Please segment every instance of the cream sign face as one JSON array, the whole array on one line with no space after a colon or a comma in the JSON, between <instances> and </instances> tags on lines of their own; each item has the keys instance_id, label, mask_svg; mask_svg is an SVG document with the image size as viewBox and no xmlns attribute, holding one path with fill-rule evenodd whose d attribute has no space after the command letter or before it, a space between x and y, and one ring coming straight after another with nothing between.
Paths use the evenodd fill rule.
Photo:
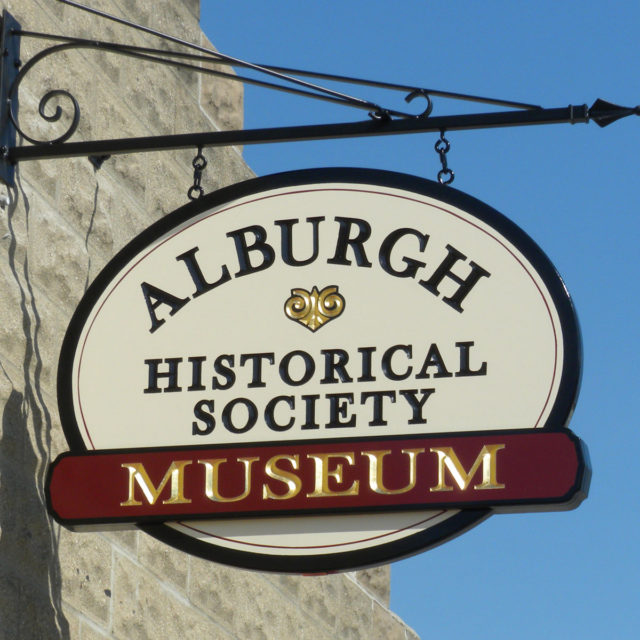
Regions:
<instances>
[{"instance_id":1,"label":"cream sign face","mask_svg":"<svg viewBox=\"0 0 640 640\"><path fill-rule=\"evenodd\" d=\"M527 504L573 505L583 497L586 473L578 442L571 436L577 470L558 495L510 496L509 458L514 435L563 434L575 401L579 379L579 338L571 301L550 262L523 232L491 208L461 193L418 178L365 170L316 170L257 179L214 193L167 216L132 241L100 274L78 308L65 339L59 371L60 412L73 454L94 452L92 466L106 450L114 457L114 511L95 516L95 522L135 522L157 537L196 554L240 566L281 571L329 571L385 561L436 544L487 517L490 505L521 509ZM52 498L53 513L66 525L93 524L90 514L70 515Z\"/></svg>"}]
</instances>

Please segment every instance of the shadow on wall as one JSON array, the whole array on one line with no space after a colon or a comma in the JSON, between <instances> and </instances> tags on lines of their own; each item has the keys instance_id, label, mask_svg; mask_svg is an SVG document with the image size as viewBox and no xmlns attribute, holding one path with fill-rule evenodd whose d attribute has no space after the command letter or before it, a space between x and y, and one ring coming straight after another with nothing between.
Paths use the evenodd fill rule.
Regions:
<instances>
[{"instance_id":1,"label":"shadow on wall","mask_svg":"<svg viewBox=\"0 0 640 640\"><path fill-rule=\"evenodd\" d=\"M0 376L4 376L3 386L10 389L2 415L2 435L0 439L0 640L18 639L69 640L69 626L62 612L61 597L61 580L56 529L47 513L44 489L44 480L50 452L51 418L43 398L40 386L42 362L38 346L40 322L33 290L29 280L28 251L20 251L19 261L13 219L17 215L18 192L12 195L8 218L10 241L8 263L19 292L23 334L14 338L24 344L24 357L19 385L14 383L0 362ZM22 191L22 200L28 228L29 204ZM23 383L24 392L17 390Z\"/></svg>"}]
</instances>

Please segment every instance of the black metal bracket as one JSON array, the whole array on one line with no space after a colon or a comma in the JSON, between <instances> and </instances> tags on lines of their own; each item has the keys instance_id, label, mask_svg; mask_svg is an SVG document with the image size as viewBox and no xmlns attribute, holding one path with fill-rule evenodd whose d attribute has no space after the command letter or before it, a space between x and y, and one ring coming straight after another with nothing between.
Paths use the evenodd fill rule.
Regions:
<instances>
[{"instance_id":1,"label":"black metal bracket","mask_svg":"<svg viewBox=\"0 0 640 640\"><path fill-rule=\"evenodd\" d=\"M404 85L246 62L125 20L70 0L58 0L65 4L171 42L174 47L161 49L59 35L24 31L8 12L3 12L0 39L2 58L0 69L0 180L12 186L15 164L22 161L86 156L98 167L110 155L149 151L357 137L562 123L586 123L593 119L601 128L627 115L640 115L640 107L624 108L599 99L589 108L585 105L548 109L536 105ZM67 89L58 89L47 92L39 102L39 116L48 123L61 123L66 115L66 128L48 140L39 140L32 136L20 125L18 115L18 94L21 82L33 67L46 57L71 49L98 50L260 86L364 110L370 115L368 120L314 125L228 131L211 131L170 135L68 142L77 129L80 118L80 105ZM302 79L309 78L405 92L406 103L422 96L427 102L426 109L416 114L391 109ZM432 116L434 96L504 107L497 112ZM20 37L44 39L55 43L39 52L23 65L19 61ZM244 68L269 76L270 80L233 74L220 70L220 64ZM16 144L16 134L29 144ZM206 65L215 62L216 68Z\"/></svg>"},{"instance_id":2,"label":"black metal bracket","mask_svg":"<svg viewBox=\"0 0 640 640\"><path fill-rule=\"evenodd\" d=\"M1 54L0 65L0 121L0 180L9 185L13 185L15 164L8 158L9 150L16 147L16 131L9 119L8 101L10 89L18 74L21 63L19 57L19 39L11 36L12 32L20 29L20 24L4 9L2 17L2 27L0 31L0 50Z\"/></svg>"}]
</instances>

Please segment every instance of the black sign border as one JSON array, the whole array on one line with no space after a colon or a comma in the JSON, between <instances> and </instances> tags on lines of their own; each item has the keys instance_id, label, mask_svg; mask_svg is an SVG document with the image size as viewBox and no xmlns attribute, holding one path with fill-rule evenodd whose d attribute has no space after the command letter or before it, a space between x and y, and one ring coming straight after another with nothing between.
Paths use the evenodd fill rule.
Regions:
<instances>
[{"instance_id":1,"label":"black sign border","mask_svg":"<svg viewBox=\"0 0 640 640\"><path fill-rule=\"evenodd\" d=\"M87 452L73 409L72 370L76 347L86 321L100 296L124 266L141 251L164 234L205 211L243 197L279 188L337 183L347 183L394 188L433 198L443 203L457 207L493 228L521 251L542 279L551 296L560 321L564 348L561 379L555 400L543 430L562 430L568 424L576 404L581 380L582 348L579 326L573 303L561 277L547 256L527 234L508 218L483 202L460 191L420 177L373 169L349 168L323 168L298 170L255 178L223 188L187 204L162 218L140 233L112 258L94 280L76 308L64 338L59 361L57 384L59 413L66 438L73 453ZM198 540L163 524L143 524L138 527L159 540L195 556L242 568L266 571L297 573L322 573L357 569L392 561L432 548L465 532L491 515L492 509L464 509L439 525L396 541L361 550L306 556L286 556L237 551Z\"/></svg>"}]
</instances>

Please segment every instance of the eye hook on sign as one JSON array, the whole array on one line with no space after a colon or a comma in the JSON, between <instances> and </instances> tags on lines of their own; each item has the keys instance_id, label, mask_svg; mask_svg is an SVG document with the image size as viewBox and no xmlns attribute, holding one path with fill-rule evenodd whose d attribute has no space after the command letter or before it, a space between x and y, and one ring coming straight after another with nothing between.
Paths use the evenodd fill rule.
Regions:
<instances>
[{"instance_id":1,"label":"eye hook on sign","mask_svg":"<svg viewBox=\"0 0 640 640\"><path fill-rule=\"evenodd\" d=\"M204 195L204 190L201 185L202 174L207 165L207 161L202 154L203 147L199 145L197 153L192 162L192 165L194 169L194 184L189 189L187 193L189 200L196 200Z\"/></svg>"},{"instance_id":2,"label":"eye hook on sign","mask_svg":"<svg viewBox=\"0 0 640 640\"><path fill-rule=\"evenodd\" d=\"M427 92L423 89L416 89L405 97L405 101L408 103L412 102L416 97L424 97L427 101L427 106L425 110L421 113L413 117L417 118L422 119L429 117L433 109L433 103L430 97Z\"/></svg>"},{"instance_id":3,"label":"eye hook on sign","mask_svg":"<svg viewBox=\"0 0 640 640\"><path fill-rule=\"evenodd\" d=\"M379 108L375 111L370 112L369 115L372 119L385 122L389 121L393 115L403 118L416 119L424 119L428 118L432 111L433 107L433 103L427 91L423 89L415 89L405 97L405 101L408 103L413 101L416 97L424 97L427 101L427 106L424 111L418 114L414 115L387 109Z\"/></svg>"},{"instance_id":4,"label":"eye hook on sign","mask_svg":"<svg viewBox=\"0 0 640 640\"><path fill-rule=\"evenodd\" d=\"M440 137L436 142L434 148L439 155L442 166L442 168L437 175L438 182L443 185L448 185L453 182L455 175L453 171L448 166L447 157L446 155L450 149L450 144L445 135L445 129L440 129Z\"/></svg>"}]
</instances>

